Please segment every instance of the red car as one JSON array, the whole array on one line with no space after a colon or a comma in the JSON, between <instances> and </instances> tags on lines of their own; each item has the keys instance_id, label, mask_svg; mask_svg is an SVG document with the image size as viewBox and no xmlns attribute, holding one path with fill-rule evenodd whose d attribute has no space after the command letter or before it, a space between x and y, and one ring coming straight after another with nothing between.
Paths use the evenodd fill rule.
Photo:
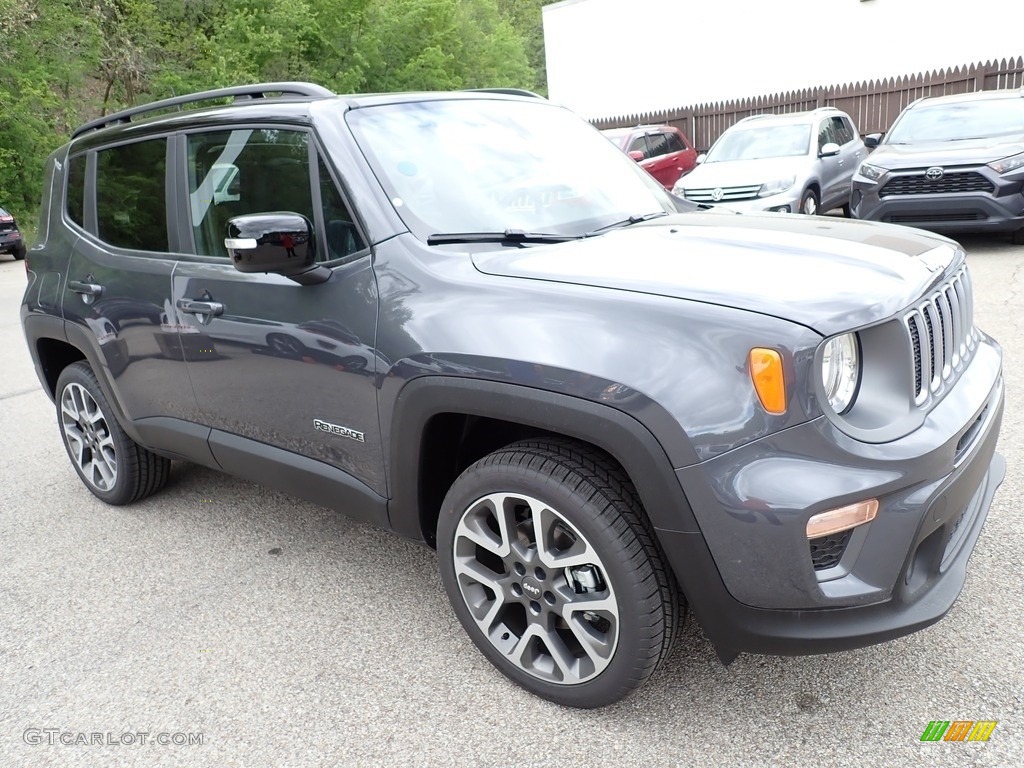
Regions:
<instances>
[{"instance_id":1,"label":"red car","mask_svg":"<svg viewBox=\"0 0 1024 768\"><path fill-rule=\"evenodd\" d=\"M671 190L677 179L695 169L697 152L685 134L677 128L667 125L641 125L630 128L615 128L602 131L604 135L626 152L667 189Z\"/></svg>"}]
</instances>

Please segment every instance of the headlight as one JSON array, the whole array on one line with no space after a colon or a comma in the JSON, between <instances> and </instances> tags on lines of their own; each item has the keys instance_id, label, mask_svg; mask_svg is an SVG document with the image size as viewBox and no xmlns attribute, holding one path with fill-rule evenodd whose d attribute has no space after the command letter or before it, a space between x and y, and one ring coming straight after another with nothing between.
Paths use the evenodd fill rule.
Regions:
<instances>
[{"instance_id":1,"label":"headlight","mask_svg":"<svg viewBox=\"0 0 1024 768\"><path fill-rule=\"evenodd\" d=\"M888 173L888 169L883 168L864 163L858 168L858 173L863 176L872 181L877 181L884 175Z\"/></svg>"},{"instance_id":2,"label":"headlight","mask_svg":"<svg viewBox=\"0 0 1024 768\"><path fill-rule=\"evenodd\" d=\"M1024 167L1024 153L1019 153L988 164L989 167L1001 174Z\"/></svg>"},{"instance_id":3,"label":"headlight","mask_svg":"<svg viewBox=\"0 0 1024 768\"><path fill-rule=\"evenodd\" d=\"M795 176L776 180L762 185L761 189L758 193L758 197L766 197L782 193L792 187L795 181Z\"/></svg>"},{"instance_id":4,"label":"headlight","mask_svg":"<svg viewBox=\"0 0 1024 768\"><path fill-rule=\"evenodd\" d=\"M849 333L828 340L825 344L821 368L822 381L829 404L838 415L848 410L856 393L860 374L860 365L857 338L855 334Z\"/></svg>"}]
</instances>

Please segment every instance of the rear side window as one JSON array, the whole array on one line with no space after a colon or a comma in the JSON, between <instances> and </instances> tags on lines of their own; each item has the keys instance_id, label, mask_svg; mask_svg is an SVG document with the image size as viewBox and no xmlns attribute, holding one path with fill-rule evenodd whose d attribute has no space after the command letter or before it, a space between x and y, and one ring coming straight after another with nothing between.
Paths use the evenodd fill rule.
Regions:
<instances>
[{"instance_id":1,"label":"rear side window","mask_svg":"<svg viewBox=\"0 0 1024 768\"><path fill-rule=\"evenodd\" d=\"M69 218L75 223L84 228L84 195L86 160L85 154L71 157L68 162L66 207Z\"/></svg>"},{"instance_id":2,"label":"rear side window","mask_svg":"<svg viewBox=\"0 0 1024 768\"><path fill-rule=\"evenodd\" d=\"M143 141L102 150L97 153L96 196L98 235L102 240L114 246L136 250L168 252L165 182L166 154L166 139Z\"/></svg>"}]
</instances>

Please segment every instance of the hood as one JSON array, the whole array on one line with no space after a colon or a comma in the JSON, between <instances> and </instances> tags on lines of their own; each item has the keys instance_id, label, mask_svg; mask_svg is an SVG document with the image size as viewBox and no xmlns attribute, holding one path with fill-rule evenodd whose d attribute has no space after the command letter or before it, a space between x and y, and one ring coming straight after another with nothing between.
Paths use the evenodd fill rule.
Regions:
<instances>
[{"instance_id":1,"label":"hood","mask_svg":"<svg viewBox=\"0 0 1024 768\"><path fill-rule=\"evenodd\" d=\"M804 173L811 158L804 156L751 160L702 163L681 180L681 187L686 188L707 188L731 186L752 186Z\"/></svg>"},{"instance_id":2,"label":"hood","mask_svg":"<svg viewBox=\"0 0 1024 768\"><path fill-rule=\"evenodd\" d=\"M899 226L826 217L741 213L714 211L679 214L616 230L602 236L555 245L473 253L472 260L478 271L493 275L592 286L683 299L739 308L797 322L827 336L893 316L923 294L951 264L963 260L954 242L925 232Z\"/></svg>"},{"instance_id":3,"label":"hood","mask_svg":"<svg viewBox=\"0 0 1024 768\"><path fill-rule=\"evenodd\" d=\"M1005 157L1024 152L1024 137L1003 137L954 141L928 142L903 145L899 144L882 144L866 157L866 163L890 169L920 168L942 166L982 165Z\"/></svg>"}]
</instances>

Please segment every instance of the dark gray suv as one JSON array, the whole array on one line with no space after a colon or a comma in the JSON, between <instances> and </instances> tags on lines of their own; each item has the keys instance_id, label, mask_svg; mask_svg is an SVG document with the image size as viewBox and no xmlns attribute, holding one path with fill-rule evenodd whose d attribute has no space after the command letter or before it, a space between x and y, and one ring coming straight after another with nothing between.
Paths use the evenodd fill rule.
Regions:
<instances>
[{"instance_id":1,"label":"dark gray suv","mask_svg":"<svg viewBox=\"0 0 1024 768\"><path fill-rule=\"evenodd\" d=\"M165 485L174 459L190 461L281 489L434 547L453 611L483 654L516 683L552 701L588 708L613 703L643 683L667 656L688 606L725 663L741 652L795 654L835 651L887 640L931 625L953 606L1005 465L995 448L1005 402L1000 347L974 325L971 279L964 252L951 240L888 225L712 210L678 200L585 122L538 97L506 92L337 96L311 84L277 83L204 92L114 114L83 126L49 160L38 242L27 254L28 281L21 313L29 349L74 469L90 492L112 504L128 504Z\"/></svg>"},{"instance_id":2,"label":"dark gray suv","mask_svg":"<svg viewBox=\"0 0 1024 768\"><path fill-rule=\"evenodd\" d=\"M867 136L866 145L877 148L859 167L853 181L852 214L857 218L912 225L940 232L974 231L1009 232L1015 244L1024 244L1024 88L921 99L911 104L902 112L883 141L878 133Z\"/></svg>"}]
</instances>

